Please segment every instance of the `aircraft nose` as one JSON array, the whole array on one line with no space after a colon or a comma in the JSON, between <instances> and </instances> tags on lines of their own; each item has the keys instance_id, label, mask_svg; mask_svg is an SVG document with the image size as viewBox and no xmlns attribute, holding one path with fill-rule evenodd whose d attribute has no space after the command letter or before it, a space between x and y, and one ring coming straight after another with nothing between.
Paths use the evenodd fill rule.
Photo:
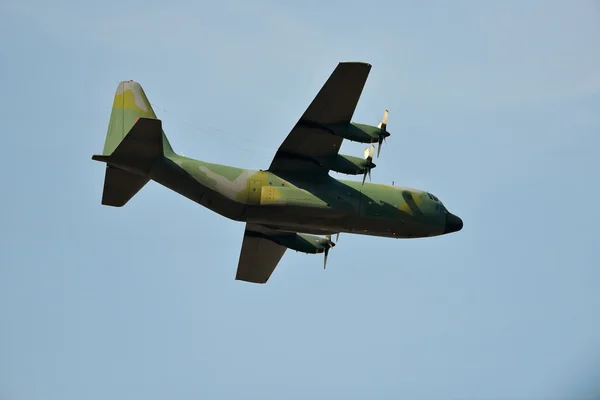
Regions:
<instances>
[{"instance_id":1,"label":"aircraft nose","mask_svg":"<svg viewBox=\"0 0 600 400\"><path fill-rule=\"evenodd\" d=\"M448 213L446 217L446 224L444 232L444 234L446 234L460 231L463 227L463 223L462 219L455 215L449 212Z\"/></svg>"}]
</instances>

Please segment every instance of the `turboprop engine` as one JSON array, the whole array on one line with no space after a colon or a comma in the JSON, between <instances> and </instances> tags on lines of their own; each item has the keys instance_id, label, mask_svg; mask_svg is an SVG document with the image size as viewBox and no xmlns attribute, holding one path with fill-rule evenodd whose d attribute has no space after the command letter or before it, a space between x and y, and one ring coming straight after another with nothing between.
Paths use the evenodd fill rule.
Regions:
<instances>
[{"instance_id":1,"label":"turboprop engine","mask_svg":"<svg viewBox=\"0 0 600 400\"><path fill-rule=\"evenodd\" d=\"M348 155L340 154L328 158L322 157L315 157L315 159L320 165L324 166L333 171L349 175L354 175L365 174L371 169L377 167L372 161L372 150L369 154L368 147L363 158ZM374 151L374 147L372 144L371 146Z\"/></svg>"},{"instance_id":2,"label":"turboprop engine","mask_svg":"<svg viewBox=\"0 0 600 400\"><path fill-rule=\"evenodd\" d=\"M378 143L377 157L379 157L382 145L386 138L391 135L387 130L387 124L389 111L385 110L382 120L377 126L373 126L365 124L361 124L352 122L346 125L327 125L323 127L328 130L333 134L348 140L363 143Z\"/></svg>"},{"instance_id":3,"label":"turboprop engine","mask_svg":"<svg viewBox=\"0 0 600 400\"><path fill-rule=\"evenodd\" d=\"M331 235L327 235L325 238L318 236L306 234L294 233L268 234L262 233L261 236L287 248L308 254L317 254L324 253L324 269L326 266L328 253L330 249L334 247L335 243L331 239Z\"/></svg>"}]
</instances>

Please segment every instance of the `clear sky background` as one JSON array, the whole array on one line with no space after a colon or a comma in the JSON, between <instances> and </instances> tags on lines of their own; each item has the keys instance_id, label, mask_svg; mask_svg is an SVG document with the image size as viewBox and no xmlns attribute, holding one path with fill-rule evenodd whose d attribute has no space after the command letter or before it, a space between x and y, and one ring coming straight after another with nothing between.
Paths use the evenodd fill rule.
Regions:
<instances>
[{"instance_id":1,"label":"clear sky background","mask_svg":"<svg viewBox=\"0 0 600 400\"><path fill-rule=\"evenodd\" d=\"M596 1L314 1L106 1L91 3L70 1L2 0L0 4L0 114L3 142L0 175L0 400L205 399L588 399L600 392L600 234L600 159L600 4ZM366 61L374 65L353 120L376 125L388 107L390 136L373 171L373 181L422 188L435 194L466 223L462 232L444 237L403 241L342 234L323 272L322 257L288 251L266 286L234 281L244 225L223 218L155 183L149 184L122 209L100 206L105 166L89 158L102 150L113 98L119 80L137 79L143 86L175 150L206 161L259 169L268 167L274 153L339 61ZM364 145L344 144L344 153L361 156Z\"/></svg>"}]
</instances>

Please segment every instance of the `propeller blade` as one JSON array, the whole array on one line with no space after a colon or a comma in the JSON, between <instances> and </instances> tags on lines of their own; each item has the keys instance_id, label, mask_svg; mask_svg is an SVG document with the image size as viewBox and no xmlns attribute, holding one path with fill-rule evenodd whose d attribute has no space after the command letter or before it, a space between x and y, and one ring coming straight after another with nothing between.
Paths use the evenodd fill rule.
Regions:
<instances>
[{"instance_id":1,"label":"propeller blade","mask_svg":"<svg viewBox=\"0 0 600 400\"><path fill-rule=\"evenodd\" d=\"M329 250L335 246L335 243L331 240L332 236L331 234L327 234L326 237L327 243L327 247L325 247L324 254L324 270L326 267L327 259L329 251ZM339 238L339 232L337 235L338 235Z\"/></svg>"},{"instance_id":2,"label":"propeller blade","mask_svg":"<svg viewBox=\"0 0 600 400\"><path fill-rule=\"evenodd\" d=\"M372 143L369 147L365 148L364 153L364 159L367 160L372 159L374 154L375 148L375 147Z\"/></svg>"},{"instance_id":3,"label":"propeller blade","mask_svg":"<svg viewBox=\"0 0 600 400\"><path fill-rule=\"evenodd\" d=\"M385 110L383 117L381 121L378 125L378 128L384 131L384 132L386 131L388 118L389 112L388 110Z\"/></svg>"},{"instance_id":4,"label":"propeller blade","mask_svg":"<svg viewBox=\"0 0 600 400\"><path fill-rule=\"evenodd\" d=\"M369 179L371 180L370 171L374 166L372 162L373 157L375 150L375 146L372 144L364 150L365 168L363 176L362 184L364 185L365 180L367 176L367 174L369 175Z\"/></svg>"},{"instance_id":5,"label":"propeller blade","mask_svg":"<svg viewBox=\"0 0 600 400\"><path fill-rule=\"evenodd\" d=\"M327 241L327 246L324 251L324 270L326 267L327 259L329 251L335 244L332 241L332 235L330 234L328 234L325 236Z\"/></svg>"},{"instance_id":6,"label":"propeller blade","mask_svg":"<svg viewBox=\"0 0 600 400\"><path fill-rule=\"evenodd\" d=\"M389 112L388 110L385 110L382 120L379 124L378 126L381 131L378 141L378 146L377 157L379 158L380 153L381 151L382 143L385 142L385 138L390 135L387 131L387 124Z\"/></svg>"},{"instance_id":7,"label":"propeller blade","mask_svg":"<svg viewBox=\"0 0 600 400\"><path fill-rule=\"evenodd\" d=\"M338 232L336 236L336 243L339 239L339 237L340 233Z\"/></svg>"}]
</instances>

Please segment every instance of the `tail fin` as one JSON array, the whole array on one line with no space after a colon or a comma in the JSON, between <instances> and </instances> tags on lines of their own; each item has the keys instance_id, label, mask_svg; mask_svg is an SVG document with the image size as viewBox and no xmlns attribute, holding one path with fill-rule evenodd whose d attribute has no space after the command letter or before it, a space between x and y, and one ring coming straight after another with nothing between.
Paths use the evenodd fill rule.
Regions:
<instances>
[{"instance_id":1,"label":"tail fin","mask_svg":"<svg viewBox=\"0 0 600 400\"><path fill-rule=\"evenodd\" d=\"M171 155L173 151L162 129L162 123L157 118L140 84L133 81L124 81L119 84L114 99L108 130L102 155L94 155L92 159L107 163L102 200L102 204L111 206L120 207L126 204L149 180L149 171L155 161L165 155Z\"/></svg>"},{"instance_id":2,"label":"tail fin","mask_svg":"<svg viewBox=\"0 0 600 400\"><path fill-rule=\"evenodd\" d=\"M138 118L146 118L157 119L156 115L143 89L139 83L131 80L120 82L115 93L103 154L110 155L125 137L135 124ZM172 152L172 149L163 131L163 144L166 153Z\"/></svg>"}]
</instances>

